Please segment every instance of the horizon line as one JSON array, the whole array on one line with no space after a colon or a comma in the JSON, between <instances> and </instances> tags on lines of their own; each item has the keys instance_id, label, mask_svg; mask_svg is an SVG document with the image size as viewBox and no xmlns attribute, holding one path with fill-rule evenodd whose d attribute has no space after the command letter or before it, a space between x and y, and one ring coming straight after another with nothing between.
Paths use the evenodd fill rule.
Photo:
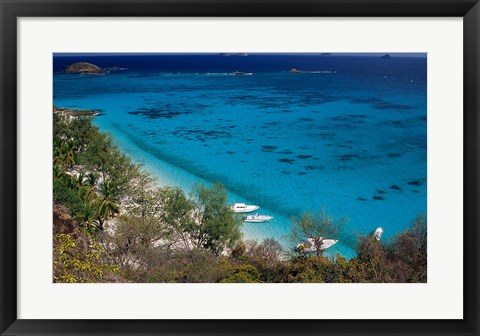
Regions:
<instances>
[{"instance_id":1,"label":"horizon line","mask_svg":"<svg viewBox=\"0 0 480 336\"><path fill-rule=\"evenodd\" d=\"M329 57L347 56L350 57L379 57L388 54L393 57L409 57L426 58L429 54L425 52L361 52L357 53L351 52L305 52L307 53L299 52L280 52L276 53L262 52L185 52L117 52L107 52L103 53L95 52L80 52L76 53L66 52L53 52L53 57L102 57L115 56L147 56L176 55L180 56L211 55L221 55L223 54L232 57L243 55L243 57L251 55L279 56L284 55L312 56Z\"/></svg>"}]
</instances>

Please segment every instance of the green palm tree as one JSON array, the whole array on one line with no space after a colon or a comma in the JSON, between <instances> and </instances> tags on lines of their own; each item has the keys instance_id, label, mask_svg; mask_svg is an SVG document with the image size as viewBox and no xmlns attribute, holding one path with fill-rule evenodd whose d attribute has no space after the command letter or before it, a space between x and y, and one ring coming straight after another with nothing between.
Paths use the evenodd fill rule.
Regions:
<instances>
[{"instance_id":1,"label":"green palm tree","mask_svg":"<svg viewBox=\"0 0 480 336\"><path fill-rule=\"evenodd\" d=\"M75 166L75 156L73 150L70 150L63 154L63 162L65 166L69 168L73 167L74 164Z\"/></svg>"},{"instance_id":2,"label":"green palm tree","mask_svg":"<svg viewBox=\"0 0 480 336\"><path fill-rule=\"evenodd\" d=\"M108 182L103 182L100 186L100 195L98 205L98 219L100 224L100 228L103 229L103 224L105 220L114 216L119 213L119 201L116 193L116 189Z\"/></svg>"},{"instance_id":3,"label":"green palm tree","mask_svg":"<svg viewBox=\"0 0 480 336\"><path fill-rule=\"evenodd\" d=\"M86 179L84 183L86 191L86 195L87 199L92 200L95 195L96 186L98 178L95 174L91 173L90 173L86 175Z\"/></svg>"},{"instance_id":4,"label":"green palm tree","mask_svg":"<svg viewBox=\"0 0 480 336\"><path fill-rule=\"evenodd\" d=\"M53 168L53 174L54 178L61 178L65 176L65 172L61 166L54 165Z\"/></svg>"},{"instance_id":5,"label":"green palm tree","mask_svg":"<svg viewBox=\"0 0 480 336\"><path fill-rule=\"evenodd\" d=\"M74 177L73 176L75 183L76 181L77 188L80 189L85 186L86 186L85 181L85 177L83 173L79 173L78 176Z\"/></svg>"},{"instance_id":6,"label":"green palm tree","mask_svg":"<svg viewBox=\"0 0 480 336\"><path fill-rule=\"evenodd\" d=\"M72 190L78 190L78 186L76 177L69 175L66 174L65 176L67 177L66 182L67 189L68 188Z\"/></svg>"},{"instance_id":7,"label":"green palm tree","mask_svg":"<svg viewBox=\"0 0 480 336\"><path fill-rule=\"evenodd\" d=\"M54 156L53 161L54 166L62 166L63 164L63 156L60 152L59 154Z\"/></svg>"},{"instance_id":8,"label":"green palm tree","mask_svg":"<svg viewBox=\"0 0 480 336\"><path fill-rule=\"evenodd\" d=\"M68 142L64 142L58 147L54 149L54 163L69 168L73 167L76 163L75 152L76 152L74 144L70 141Z\"/></svg>"},{"instance_id":9,"label":"green palm tree","mask_svg":"<svg viewBox=\"0 0 480 336\"><path fill-rule=\"evenodd\" d=\"M87 233L94 234L96 233L101 229L96 220L96 210L95 206L91 203L87 201L83 205L79 212L75 215L74 219L78 221L81 227L83 227L85 236Z\"/></svg>"}]
</instances>

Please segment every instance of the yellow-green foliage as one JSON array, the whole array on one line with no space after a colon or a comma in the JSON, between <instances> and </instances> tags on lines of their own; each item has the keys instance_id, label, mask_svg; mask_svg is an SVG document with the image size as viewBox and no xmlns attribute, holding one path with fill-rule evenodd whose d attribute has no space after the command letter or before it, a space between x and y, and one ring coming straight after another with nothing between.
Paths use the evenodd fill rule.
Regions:
<instances>
[{"instance_id":1,"label":"yellow-green foliage","mask_svg":"<svg viewBox=\"0 0 480 336\"><path fill-rule=\"evenodd\" d=\"M227 283L254 283L259 282L260 274L258 270L254 266L250 265L241 265L233 269L232 273L226 278L220 282Z\"/></svg>"},{"instance_id":2,"label":"yellow-green foliage","mask_svg":"<svg viewBox=\"0 0 480 336\"><path fill-rule=\"evenodd\" d=\"M105 256L105 252L101 246L96 242L92 242L88 247L86 251L81 249L76 248L75 242L69 234L58 234L54 236L53 265L54 272L53 281L59 283L90 283L103 282L105 274L119 274L119 267L106 263L103 259Z\"/></svg>"}]
</instances>

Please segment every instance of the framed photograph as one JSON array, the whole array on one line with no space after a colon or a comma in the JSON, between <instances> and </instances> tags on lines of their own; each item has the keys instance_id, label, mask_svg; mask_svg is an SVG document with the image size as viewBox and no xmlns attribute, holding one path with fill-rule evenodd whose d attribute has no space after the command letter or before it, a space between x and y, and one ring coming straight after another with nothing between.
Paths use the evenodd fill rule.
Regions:
<instances>
[{"instance_id":1,"label":"framed photograph","mask_svg":"<svg viewBox=\"0 0 480 336\"><path fill-rule=\"evenodd\" d=\"M306 2L152 1L37 1L27 2L2 1L1 140L1 335L53 334L102 335L235 334L478 335L478 221L479 5L477 1L310 1Z\"/></svg>"}]
</instances>

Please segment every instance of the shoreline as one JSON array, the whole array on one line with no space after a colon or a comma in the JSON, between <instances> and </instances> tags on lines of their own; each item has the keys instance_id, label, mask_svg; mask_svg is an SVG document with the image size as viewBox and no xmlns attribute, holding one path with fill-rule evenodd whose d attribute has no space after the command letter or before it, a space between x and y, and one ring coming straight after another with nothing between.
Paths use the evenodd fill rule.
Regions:
<instances>
[{"instance_id":1,"label":"shoreline","mask_svg":"<svg viewBox=\"0 0 480 336\"><path fill-rule=\"evenodd\" d=\"M99 110L85 109L75 109L60 107L58 107L54 105L53 108L53 112L56 113L60 113L70 118L77 117L93 117L98 116L101 114Z\"/></svg>"},{"instance_id":2,"label":"shoreline","mask_svg":"<svg viewBox=\"0 0 480 336\"><path fill-rule=\"evenodd\" d=\"M145 149L140 147L127 133L112 123L106 125L96 118L93 118L93 124L98 127L101 132L109 134L121 151L130 157L134 163L141 165L146 171L152 174L160 186L172 186L179 187L188 195L196 183L203 183L209 185L214 182L196 175L159 157ZM253 240L259 243L263 240L269 238L275 238L287 251L294 247L284 237L290 233L291 222L290 218L271 210L266 207L261 207L275 218L270 222L264 223L252 223L244 222L241 229L244 236L244 240ZM325 257L334 257L337 253L348 260L358 255L353 247L343 243L340 237L340 241L330 249L323 253ZM225 184L229 203L241 202L248 203L253 203L246 198L232 191Z\"/></svg>"}]
</instances>

